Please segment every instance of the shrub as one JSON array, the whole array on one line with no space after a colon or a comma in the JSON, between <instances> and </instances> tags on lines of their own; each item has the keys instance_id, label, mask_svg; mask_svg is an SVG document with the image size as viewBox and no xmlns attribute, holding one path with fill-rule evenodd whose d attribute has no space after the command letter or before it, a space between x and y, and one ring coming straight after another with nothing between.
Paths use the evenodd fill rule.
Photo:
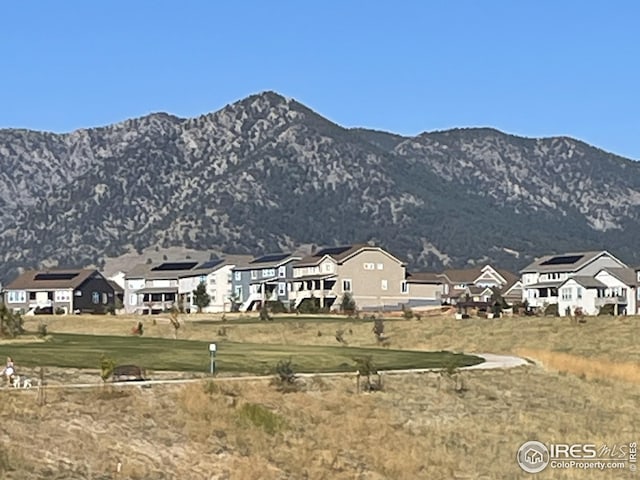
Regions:
<instances>
[{"instance_id":1,"label":"shrub","mask_svg":"<svg viewBox=\"0 0 640 480\"><path fill-rule=\"evenodd\" d=\"M37 329L38 335L43 338L47 336L48 332L48 328L46 323L43 322L39 322Z\"/></svg>"},{"instance_id":2,"label":"shrub","mask_svg":"<svg viewBox=\"0 0 640 480\"><path fill-rule=\"evenodd\" d=\"M316 314L320 312L320 304L319 299L312 295L310 298L307 298L302 301L298 308L298 312L304 314Z\"/></svg>"},{"instance_id":3,"label":"shrub","mask_svg":"<svg viewBox=\"0 0 640 480\"><path fill-rule=\"evenodd\" d=\"M558 316L558 305L556 304L550 304L545 307L544 312L544 316Z\"/></svg>"},{"instance_id":4,"label":"shrub","mask_svg":"<svg viewBox=\"0 0 640 480\"><path fill-rule=\"evenodd\" d=\"M273 319L269 313L268 308L265 304L260 310L259 315L259 320L262 321L272 321Z\"/></svg>"},{"instance_id":5,"label":"shrub","mask_svg":"<svg viewBox=\"0 0 640 480\"><path fill-rule=\"evenodd\" d=\"M403 304L402 306L402 310L403 318L407 320L411 320L414 316L412 309Z\"/></svg>"},{"instance_id":6,"label":"shrub","mask_svg":"<svg viewBox=\"0 0 640 480\"><path fill-rule=\"evenodd\" d=\"M284 418L261 405L253 403L245 403L237 410L237 419L241 425L251 425L260 428L270 435L272 435L282 430L286 425Z\"/></svg>"},{"instance_id":7,"label":"shrub","mask_svg":"<svg viewBox=\"0 0 640 480\"><path fill-rule=\"evenodd\" d=\"M352 296L350 292L345 292L342 298L341 304L341 308L342 312L350 315L356 312L357 306L355 301Z\"/></svg>"},{"instance_id":8,"label":"shrub","mask_svg":"<svg viewBox=\"0 0 640 480\"><path fill-rule=\"evenodd\" d=\"M100 363L101 377L104 383L110 378L113 373L115 366L114 360L104 355L102 355Z\"/></svg>"},{"instance_id":9,"label":"shrub","mask_svg":"<svg viewBox=\"0 0 640 480\"><path fill-rule=\"evenodd\" d=\"M372 318L374 323L372 330L376 338L379 343L383 341L384 339L384 331L385 327L384 325L384 321L382 317L377 317L373 316Z\"/></svg>"},{"instance_id":10,"label":"shrub","mask_svg":"<svg viewBox=\"0 0 640 480\"><path fill-rule=\"evenodd\" d=\"M377 391L382 389L382 381L377 369L374 365L371 356L367 356L363 357L357 357L353 359L356 365L358 372L358 385L360 381L360 378L364 377L365 382L362 386L364 391ZM372 375L377 375L377 381L372 381Z\"/></svg>"},{"instance_id":11,"label":"shrub","mask_svg":"<svg viewBox=\"0 0 640 480\"><path fill-rule=\"evenodd\" d=\"M0 304L0 336L4 336L13 338L20 334L24 333L23 322L22 316L18 313L16 313L7 308L5 304Z\"/></svg>"},{"instance_id":12,"label":"shrub","mask_svg":"<svg viewBox=\"0 0 640 480\"><path fill-rule=\"evenodd\" d=\"M599 308L598 315L614 315L615 311L615 305L613 304L607 304L603 305Z\"/></svg>"},{"instance_id":13,"label":"shrub","mask_svg":"<svg viewBox=\"0 0 640 480\"><path fill-rule=\"evenodd\" d=\"M335 337L338 342L342 344L347 345L348 343L344 338L344 330L340 329L338 330L336 330Z\"/></svg>"},{"instance_id":14,"label":"shrub","mask_svg":"<svg viewBox=\"0 0 640 480\"><path fill-rule=\"evenodd\" d=\"M56 307L55 310L55 314L58 315L62 315L66 314L66 310L64 308L60 307Z\"/></svg>"},{"instance_id":15,"label":"shrub","mask_svg":"<svg viewBox=\"0 0 640 480\"><path fill-rule=\"evenodd\" d=\"M286 307L283 303L282 301L278 300L276 301L269 301L265 302L266 305L269 311L275 314L282 313L287 313L288 311Z\"/></svg>"}]
</instances>

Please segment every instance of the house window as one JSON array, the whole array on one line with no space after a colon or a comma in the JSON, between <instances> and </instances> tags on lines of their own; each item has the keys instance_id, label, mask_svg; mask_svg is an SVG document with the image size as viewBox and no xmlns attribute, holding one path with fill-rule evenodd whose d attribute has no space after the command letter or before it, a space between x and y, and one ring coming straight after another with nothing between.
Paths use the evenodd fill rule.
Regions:
<instances>
[{"instance_id":1,"label":"house window","mask_svg":"<svg viewBox=\"0 0 640 480\"><path fill-rule=\"evenodd\" d=\"M367 270L374 270L375 268L375 264L373 263L364 263L364 269Z\"/></svg>"},{"instance_id":2,"label":"house window","mask_svg":"<svg viewBox=\"0 0 640 480\"><path fill-rule=\"evenodd\" d=\"M285 278L286 276L286 266L280 266L278 270L278 277L281 278Z\"/></svg>"},{"instance_id":3,"label":"house window","mask_svg":"<svg viewBox=\"0 0 640 480\"><path fill-rule=\"evenodd\" d=\"M562 288L561 291L561 296L562 300L572 300L572 289L570 288Z\"/></svg>"},{"instance_id":4,"label":"house window","mask_svg":"<svg viewBox=\"0 0 640 480\"><path fill-rule=\"evenodd\" d=\"M199 283L205 283L206 281L206 275L201 275L199 278Z\"/></svg>"},{"instance_id":5,"label":"house window","mask_svg":"<svg viewBox=\"0 0 640 480\"><path fill-rule=\"evenodd\" d=\"M351 292L352 290L352 281L349 279L344 279L342 282L342 288L343 292Z\"/></svg>"},{"instance_id":6,"label":"house window","mask_svg":"<svg viewBox=\"0 0 640 480\"><path fill-rule=\"evenodd\" d=\"M138 298L137 294L130 294L129 303L131 305L137 305L138 303Z\"/></svg>"},{"instance_id":7,"label":"house window","mask_svg":"<svg viewBox=\"0 0 640 480\"><path fill-rule=\"evenodd\" d=\"M8 303L24 303L26 300L26 292L24 291L9 291L8 294Z\"/></svg>"},{"instance_id":8,"label":"house window","mask_svg":"<svg viewBox=\"0 0 640 480\"><path fill-rule=\"evenodd\" d=\"M262 272L262 277L271 277L275 276L275 269L271 268L269 269L263 269Z\"/></svg>"},{"instance_id":9,"label":"house window","mask_svg":"<svg viewBox=\"0 0 640 480\"><path fill-rule=\"evenodd\" d=\"M216 279L215 277L211 277L209 280L209 284L211 285L215 285L216 283Z\"/></svg>"},{"instance_id":10,"label":"house window","mask_svg":"<svg viewBox=\"0 0 640 480\"><path fill-rule=\"evenodd\" d=\"M332 273L333 271L333 264L331 263L325 263L324 266L324 271L327 273Z\"/></svg>"},{"instance_id":11,"label":"house window","mask_svg":"<svg viewBox=\"0 0 640 480\"><path fill-rule=\"evenodd\" d=\"M100 302L100 296L99 292L94 291L93 293L92 291L92 303L97 304Z\"/></svg>"},{"instance_id":12,"label":"house window","mask_svg":"<svg viewBox=\"0 0 640 480\"><path fill-rule=\"evenodd\" d=\"M81 290L77 290L74 292L74 296L80 297L81 295L82 297L82 292Z\"/></svg>"},{"instance_id":13,"label":"house window","mask_svg":"<svg viewBox=\"0 0 640 480\"><path fill-rule=\"evenodd\" d=\"M236 286L235 289L235 297L236 295L241 302L243 294L242 287L242 286Z\"/></svg>"},{"instance_id":14,"label":"house window","mask_svg":"<svg viewBox=\"0 0 640 480\"><path fill-rule=\"evenodd\" d=\"M69 291L65 290L58 290L54 292L54 301L59 302L69 302L71 298L71 295Z\"/></svg>"},{"instance_id":15,"label":"house window","mask_svg":"<svg viewBox=\"0 0 640 480\"><path fill-rule=\"evenodd\" d=\"M284 296L286 293L286 283L282 282L281 282L279 283L278 284L278 296Z\"/></svg>"},{"instance_id":16,"label":"house window","mask_svg":"<svg viewBox=\"0 0 640 480\"><path fill-rule=\"evenodd\" d=\"M582 299L582 289L583 288L579 287L577 289L577 299Z\"/></svg>"},{"instance_id":17,"label":"house window","mask_svg":"<svg viewBox=\"0 0 640 480\"><path fill-rule=\"evenodd\" d=\"M384 264L382 263L378 263L377 265L377 269L379 270L383 270L384 266Z\"/></svg>"},{"instance_id":18,"label":"house window","mask_svg":"<svg viewBox=\"0 0 640 480\"><path fill-rule=\"evenodd\" d=\"M404 282L401 282L401 293L405 294L408 293L409 289L408 283L406 281L402 281Z\"/></svg>"},{"instance_id":19,"label":"house window","mask_svg":"<svg viewBox=\"0 0 640 480\"><path fill-rule=\"evenodd\" d=\"M235 279L236 281L240 281L241 279L241 272L239 271L237 271L233 274L235 275Z\"/></svg>"},{"instance_id":20,"label":"house window","mask_svg":"<svg viewBox=\"0 0 640 480\"><path fill-rule=\"evenodd\" d=\"M254 280L258 278L258 271L256 270L251 270L251 279L255 279Z\"/></svg>"},{"instance_id":21,"label":"house window","mask_svg":"<svg viewBox=\"0 0 640 480\"><path fill-rule=\"evenodd\" d=\"M381 280L381 289L384 290L388 290L388 283L386 279L382 279L384 280Z\"/></svg>"},{"instance_id":22,"label":"house window","mask_svg":"<svg viewBox=\"0 0 640 480\"><path fill-rule=\"evenodd\" d=\"M108 302L108 297L107 293L102 293L102 302L103 304L107 304Z\"/></svg>"}]
</instances>

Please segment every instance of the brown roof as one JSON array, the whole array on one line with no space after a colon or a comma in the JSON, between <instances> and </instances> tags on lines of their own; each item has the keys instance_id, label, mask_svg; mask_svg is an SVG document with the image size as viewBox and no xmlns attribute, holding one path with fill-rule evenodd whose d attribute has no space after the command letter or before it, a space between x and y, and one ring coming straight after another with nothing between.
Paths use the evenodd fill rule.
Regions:
<instances>
[{"instance_id":1,"label":"brown roof","mask_svg":"<svg viewBox=\"0 0 640 480\"><path fill-rule=\"evenodd\" d=\"M635 270L631 268L605 268L603 270L609 273L616 278L622 282L629 286L635 286L638 284Z\"/></svg>"},{"instance_id":2,"label":"brown roof","mask_svg":"<svg viewBox=\"0 0 640 480\"><path fill-rule=\"evenodd\" d=\"M375 249L379 249L402 263L402 261L386 250L381 247L364 243L356 244L333 247L327 247L321 248L314 254L306 256L294 264L294 267L316 266L327 256L339 263L341 263L361 250L366 248Z\"/></svg>"},{"instance_id":3,"label":"brown roof","mask_svg":"<svg viewBox=\"0 0 640 480\"><path fill-rule=\"evenodd\" d=\"M469 269L448 269L443 271L440 275L446 277L450 282L455 283L472 283L481 275L482 271L481 267L476 267Z\"/></svg>"},{"instance_id":4,"label":"brown roof","mask_svg":"<svg viewBox=\"0 0 640 480\"><path fill-rule=\"evenodd\" d=\"M50 269L48 270L30 270L26 271L4 288L7 290L33 290L77 288L94 273L100 274L96 269Z\"/></svg>"},{"instance_id":5,"label":"brown roof","mask_svg":"<svg viewBox=\"0 0 640 480\"><path fill-rule=\"evenodd\" d=\"M416 272L410 273L408 272L406 276L406 282L411 283L434 284L443 284L443 279L438 273L432 272Z\"/></svg>"}]
</instances>

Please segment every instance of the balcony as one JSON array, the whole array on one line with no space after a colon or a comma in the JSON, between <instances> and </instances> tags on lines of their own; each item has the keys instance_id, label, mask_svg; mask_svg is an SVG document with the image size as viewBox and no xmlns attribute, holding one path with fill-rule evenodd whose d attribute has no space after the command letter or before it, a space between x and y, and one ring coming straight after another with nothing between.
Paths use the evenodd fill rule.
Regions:
<instances>
[{"instance_id":1,"label":"balcony","mask_svg":"<svg viewBox=\"0 0 640 480\"><path fill-rule=\"evenodd\" d=\"M594 303L596 307L611 304L622 304L626 305L628 303L626 295L619 295L617 296L603 297L599 297L595 298L595 302Z\"/></svg>"}]
</instances>

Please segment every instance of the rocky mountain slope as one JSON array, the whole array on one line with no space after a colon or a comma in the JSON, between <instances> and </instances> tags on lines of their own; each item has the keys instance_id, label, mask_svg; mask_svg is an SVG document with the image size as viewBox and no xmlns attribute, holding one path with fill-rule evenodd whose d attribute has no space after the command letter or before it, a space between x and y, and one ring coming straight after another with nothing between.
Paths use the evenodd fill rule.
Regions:
<instances>
[{"instance_id":1,"label":"rocky mountain slope","mask_svg":"<svg viewBox=\"0 0 640 480\"><path fill-rule=\"evenodd\" d=\"M640 229L640 166L635 162L617 157L570 138L524 139L488 129L462 129L429 133L409 138L381 131L341 128L295 101L267 91L198 118L184 119L165 114L155 114L106 127L83 130L61 135L23 130L0 130L0 280L9 280L20 267L43 265L100 265L105 258L156 245L255 253L293 248L299 245L374 241L385 245L416 268L435 268L491 261L514 270L541 253L588 248L607 248L631 263L639 259L631 241Z\"/></svg>"}]
</instances>

